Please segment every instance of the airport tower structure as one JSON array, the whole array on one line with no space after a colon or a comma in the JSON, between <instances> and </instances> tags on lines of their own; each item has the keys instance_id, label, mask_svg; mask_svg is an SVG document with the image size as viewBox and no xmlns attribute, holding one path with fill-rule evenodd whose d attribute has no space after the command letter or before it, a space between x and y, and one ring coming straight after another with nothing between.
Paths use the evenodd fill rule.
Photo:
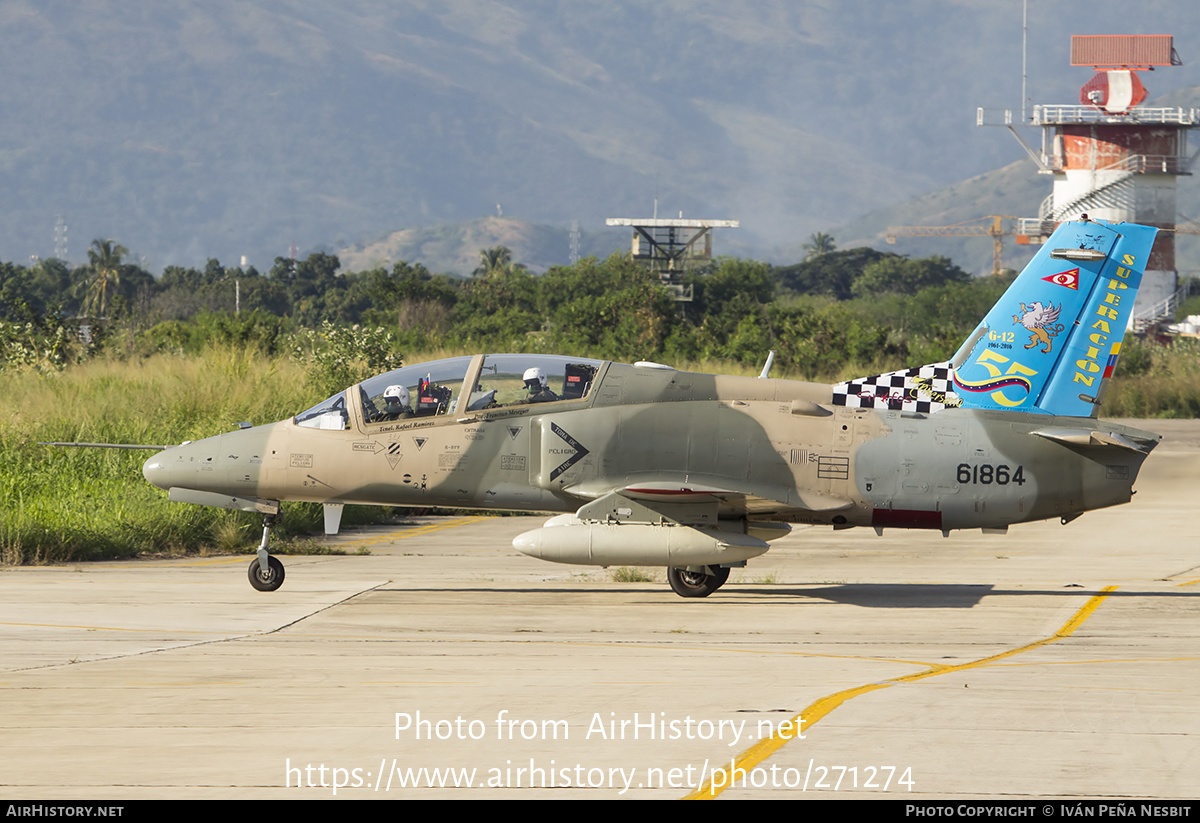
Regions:
<instances>
[{"instance_id":1,"label":"airport tower structure","mask_svg":"<svg viewBox=\"0 0 1200 823\"><path fill-rule=\"evenodd\" d=\"M1115 222L1128 221L1166 229L1157 236L1136 302L1133 323L1136 329L1157 322L1174 311L1178 278L1175 264L1176 177L1190 174L1186 133L1200 124L1199 109L1142 107L1148 93L1139 78L1139 72L1180 64L1170 35L1072 36L1070 65L1092 67L1096 73L1080 90L1079 105L1038 105L1033 108L1031 124L1042 127L1042 151L1030 151L1042 173L1053 175L1053 190L1040 207L1038 217L1019 220L1017 243L1044 243L1059 222L1076 219L1083 215Z\"/></svg>"},{"instance_id":2,"label":"airport tower structure","mask_svg":"<svg viewBox=\"0 0 1200 823\"><path fill-rule=\"evenodd\" d=\"M683 276L688 269L711 262L713 228L739 228L739 220L685 219L681 213L679 218L607 218L606 225L632 227L631 258L647 266L673 295L677 302L684 303L693 301L692 285L684 283Z\"/></svg>"}]
</instances>

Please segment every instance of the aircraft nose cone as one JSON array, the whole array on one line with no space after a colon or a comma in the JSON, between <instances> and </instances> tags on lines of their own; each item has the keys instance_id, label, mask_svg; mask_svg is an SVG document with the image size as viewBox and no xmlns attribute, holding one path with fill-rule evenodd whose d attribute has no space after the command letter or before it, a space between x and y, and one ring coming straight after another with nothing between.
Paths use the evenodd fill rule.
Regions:
<instances>
[{"instance_id":1,"label":"aircraft nose cone","mask_svg":"<svg viewBox=\"0 0 1200 823\"><path fill-rule=\"evenodd\" d=\"M145 479L154 486L165 490L169 489L171 484L163 455L165 451L156 454L145 461L142 468L142 472Z\"/></svg>"}]
</instances>

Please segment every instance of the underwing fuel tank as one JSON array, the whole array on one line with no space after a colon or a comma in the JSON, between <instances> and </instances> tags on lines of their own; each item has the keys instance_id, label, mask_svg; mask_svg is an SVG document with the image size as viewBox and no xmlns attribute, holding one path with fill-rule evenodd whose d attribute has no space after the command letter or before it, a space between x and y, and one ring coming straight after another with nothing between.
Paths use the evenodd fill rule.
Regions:
<instances>
[{"instance_id":1,"label":"underwing fuel tank","mask_svg":"<svg viewBox=\"0 0 1200 823\"><path fill-rule=\"evenodd\" d=\"M764 540L751 535L708 528L703 529L682 525L583 523L572 513L551 518L544 527L520 534L513 541L513 546L525 554L543 560L572 564L606 566L619 565L684 567L689 566L710 566L738 563L765 553L769 547Z\"/></svg>"}]
</instances>

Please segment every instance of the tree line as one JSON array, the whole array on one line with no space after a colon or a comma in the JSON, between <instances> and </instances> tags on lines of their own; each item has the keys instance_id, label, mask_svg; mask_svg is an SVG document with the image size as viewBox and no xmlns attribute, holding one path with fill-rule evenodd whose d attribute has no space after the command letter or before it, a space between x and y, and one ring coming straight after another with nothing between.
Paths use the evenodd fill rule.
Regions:
<instances>
[{"instance_id":1,"label":"tree line","mask_svg":"<svg viewBox=\"0 0 1200 823\"><path fill-rule=\"evenodd\" d=\"M992 305L1012 276L973 278L945 257L913 259L868 248L838 250L829 235L815 236L808 258L788 266L724 257L682 275L694 298L679 304L657 276L625 255L586 259L536 275L515 261L504 246L480 251L480 265L470 279L432 273L419 263L404 262L357 272L341 272L338 256L318 251L303 259L277 258L269 272L225 266L211 258L203 269L168 266L156 277L130 261L127 249L108 239L93 242L87 263L71 269L61 260L41 260L26 266L0 262L0 367L62 367L72 361L118 345L135 352L196 351L214 341L255 346L270 354L287 350L298 331L363 326L386 328L394 351L467 350L558 352L625 360L650 359L683 362L727 360L753 367L773 348L781 367L814 379L836 377L847 369L932 362L947 357Z\"/></svg>"}]
</instances>

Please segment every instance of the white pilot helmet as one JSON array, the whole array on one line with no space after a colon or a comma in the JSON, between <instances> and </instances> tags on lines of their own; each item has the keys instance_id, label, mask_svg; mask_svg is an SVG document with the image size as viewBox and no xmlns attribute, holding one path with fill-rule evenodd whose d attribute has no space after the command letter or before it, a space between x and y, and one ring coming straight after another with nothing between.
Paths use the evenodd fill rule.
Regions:
<instances>
[{"instance_id":1,"label":"white pilot helmet","mask_svg":"<svg viewBox=\"0 0 1200 823\"><path fill-rule=\"evenodd\" d=\"M523 375L523 380L526 386L533 388L534 382L536 382L539 388L546 389L547 381L544 370L538 367L531 367L526 369Z\"/></svg>"},{"instance_id":2,"label":"white pilot helmet","mask_svg":"<svg viewBox=\"0 0 1200 823\"><path fill-rule=\"evenodd\" d=\"M410 393L404 386L398 385L393 385L384 390L383 396L386 400L391 398L395 398L401 407L405 407L410 405Z\"/></svg>"}]
</instances>

